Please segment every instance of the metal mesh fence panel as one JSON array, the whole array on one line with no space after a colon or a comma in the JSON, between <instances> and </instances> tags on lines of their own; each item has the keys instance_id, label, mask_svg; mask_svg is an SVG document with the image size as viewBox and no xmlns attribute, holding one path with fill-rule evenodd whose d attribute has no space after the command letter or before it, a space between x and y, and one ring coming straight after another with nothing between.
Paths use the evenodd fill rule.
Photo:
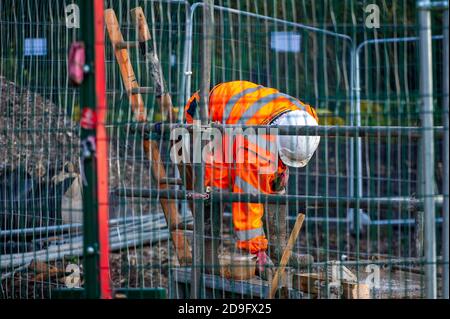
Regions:
<instances>
[{"instance_id":1,"label":"metal mesh fence panel","mask_svg":"<svg viewBox=\"0 0 450 319\"><path fill-rule=\"evenodd\" d=\"M0 233L1 293L2 298L50 298L52 288L65 287L64 276L66 267L71 264L78 268L82 247L82 217L81 178L79 172L79 131L76 119L79 108L77 90L69 86L66 71L68 46L76 38L77 28L66 28L65 13L66 1L0 1L0 8L0 131L0 197Z\"/></svg>"},{"instance_id":2,"label":"metal mesh fence panel","mask_svg":"<svg viewBox=\"0 0 450 319\"><path fill-rule=\"evenodd\" d=\"M105 0L104 5L108 151L109 241L110 279L114 298L156 297L162 288L170 298L262 298L273 297L297 299L310 298L420 298L445 296L448 285L448 229L448 123L448 48L448 27L442 10L429 10L413 1L277 1L221 0L212 1L126 0ZM79 127L83 114L78 88L69 82L67 71L69 46L85 38L76 24L84 18L77 1L0 1L0 229L1 298L51 298L58 288L90 288L83 269L83 228L99 227L95 219L83 225L84 149ZM277 128L275 139L284 136L320 136L320 143L307 165L271 173L269 192L258 177L248 186L252 172L235 159L237 145L232 143L231 163L205 163L206 142L225 141L225 129L246 129ZM211 120L219 105L212 103L217 85L234 81L247 81L264 88L273 88L304 108L310 104L318 118L318 127L270 125L274 119L242 121ZM268 260L264 269L258 269L262 255L245 246L254 236L265 236ZM224 103L224 114L248 114L245 99L234 97ZM197 100L190 97L210 83L210 113L204 111L204 91ZM211 76L206 80L204 67L211 63ZM262 214L243 227L239 222ZM429 33L422 31L427 29L427 12L432 26ZM187 118L201 119L205 122L191 124ZM281 108L288 100L281 100L273 108Z\"/></svg>"}]
</instances>

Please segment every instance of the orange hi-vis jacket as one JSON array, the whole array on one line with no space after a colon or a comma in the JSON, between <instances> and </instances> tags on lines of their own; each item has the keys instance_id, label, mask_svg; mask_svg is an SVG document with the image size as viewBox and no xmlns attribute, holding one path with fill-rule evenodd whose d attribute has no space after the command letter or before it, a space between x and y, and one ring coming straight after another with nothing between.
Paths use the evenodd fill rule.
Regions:
<instances>
[{"instance_id":1,"label":"orange hi-vis jacket","mask_svg":"<svg viewBox=\"0 0 450 319\"><path fill-rule=\"evenodd\" d=\"M262 135L266 143L261 143L261 139L252 138L244 134L239 135L230 136L223 134L223 152L232 151L232 161L218 161L206 164L205 175L205 185L211 187L239 193L264 194L272 194L280 192L278 181L282 180L287 181L287 168L273 151L269 143L276 143L276 136ZM228 124L257 125L267 125L283 113L295 110L305 110L317 120L317 116L313 108L288 95L281 93L275 89L265 87L246 81L234 81L218 84L210 91L209 100L209 116L211 121ZM267 249L268 243L264 233L262 219L265 207L260 203L234 202L232 206L233 225L237 239L237 246L254 254ZM197 91L190 99L185 108L186 121L191 124L197 117L199 110L199 96ZM232 148L226 147L230 141Z\"/></svg>"}]
</instances>

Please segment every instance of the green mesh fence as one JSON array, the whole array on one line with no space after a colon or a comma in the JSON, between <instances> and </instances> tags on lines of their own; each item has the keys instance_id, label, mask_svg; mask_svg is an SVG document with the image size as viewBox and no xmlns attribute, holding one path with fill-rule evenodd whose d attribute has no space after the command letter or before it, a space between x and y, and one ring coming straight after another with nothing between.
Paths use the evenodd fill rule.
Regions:
<instances>
[{"instance_id":1,"label":"green mesh fence","mask_svg":"<svg viewBox=\"0 0 450 319\"><path fill-rule=\"evenodd\" d=\"M0 154L0 207L1 249L0 253L1 275L1 298L50 298L52 288L65 287L64 274L68 264L79 265L82 239L81 181L79 173L79 145L78 124L74 120L78 106L76 89L69 87L66 72L68 45L76 38L77 29L65 28L64 8L68 3L61 1L1 1L0 6L0 114Z\"/></svg>"},{"instance_id":2,"label":"green mesh fence","mask_svg":"<svg viewBox=\"0 0 450 319\"><path fill-rule=\"evenodd\" d=\"M423 160L423 137L420 84L420 50L418 10L415 1L281 1L215 0L211 64L211 86L228 81L245 80L276 89L314 107L319 117L321 143L306 167L289 169L289 179L284 194L238 195L230 191L210 189L201 194L183 184L206 167L204 163L176 165L170 155L170 130L156 123L167 122L161 111L150 64L138 42L139 34L131 14L132 8L142 7L152 39L146 44L157 52L166 88L176 109L174 123L184 124L184 105L202 83L203 3L193 1L136 1L106 0L105 9L114 9L129 56L139 87L151 87L140 94L147 113L145 122L138 122L132 111L131 93L124 83L114 47L105 26L105 48L109 174L110 278L114 297L142 298L160 296L155 288L162 288L170 298L191 298L197 286L202 298L267 298L288 237L299 212L307 215L292 251L300 262L296 265L289 263L276 296L295 299L322 298L426 298L431 279L437 284L437 297L445 296L445 280L448 276L448 248L445 244L445 222L448 216L448 158L443 155L448 148L448 122L448 93L445 89L444 26L442 10L432 10L432 61L434 140L434 164ZM77 27L69 28L67 18L78 1L0 1L0 253L2 298L52 298L56 288L88 288L83 267L82 168L80 164L80 109L79 88L70 85L67 74L67 56L71 42L84 39ZM264 204L263 224L273 265L263 274L254 274L255 257L236 249L236 231L233 224L232 202L258 201ZM423 199L431 195L423 186L423 171L432 164L434 175L436 260L427 260L427 235ZM200 263L180 260L180 243L173 240L177 233L186 238L188 256L195 244L205 251ZM205 218L201 241L193 240L199 225L194 222L192 204L195 198L203 201ZM180 223L175 231L163 205L166 198L172 204ZM371 28L367 10L373 3L380 11L379 28ZM160 161L143 147L147 140L154 142L161 156ZM161 163L167 176L158 181L153 170ZM432 279L427 269L430 264L437 265L437 274ZM241 280L238 273L247 271L249 278ZM200 279L192 275L200 268Z\"/></svg>"}]
</instances>

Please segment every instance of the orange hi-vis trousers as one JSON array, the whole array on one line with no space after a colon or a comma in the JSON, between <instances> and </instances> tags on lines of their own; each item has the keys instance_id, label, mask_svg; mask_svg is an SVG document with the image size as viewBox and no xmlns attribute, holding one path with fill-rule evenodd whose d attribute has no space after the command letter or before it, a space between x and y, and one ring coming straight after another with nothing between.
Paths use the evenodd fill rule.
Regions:
<instances>
[{"instance_id":1,"label":"orange hi-vis trousers","mask_svg":"<svg viewBox=\"0 0 450 319\"><path fill-rule=\"evenodd\" d=\"M262 134L257 137L233 132L232 134L223 133L222 152L225 158L219 159L215 158L205 164L205 185L237 193L266 194L273 194L279 191L275 186L278 178L287 179L287 168L279 159L275 148L276 136L268 134ZM246 81L234 81L218 84L211 90L209 98L209 116L211 121L228 124L267 125L274 119L283 113L295 110L305 110L317 119L317 116L313 108L288 95L281 93L275 89L265 87ZM253 254L267 249L268 243L264 233L262 219L264 212L264 207L262 203L233 202L232 207L233 224L237 241L237 247L248 251ZM199 96L197 91L190 99L185 108L185 115L187 123L193 123L199 111Z\"/></svg>"}]
</instances>

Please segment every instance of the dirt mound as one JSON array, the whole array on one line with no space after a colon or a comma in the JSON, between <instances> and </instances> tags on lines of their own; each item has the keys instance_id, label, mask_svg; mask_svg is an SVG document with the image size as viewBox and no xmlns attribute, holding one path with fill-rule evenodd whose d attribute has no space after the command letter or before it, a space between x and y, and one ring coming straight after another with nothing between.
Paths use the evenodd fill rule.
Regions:
<instances>
[{"instance_id":1,"label":"dirt mound","mask_svg":"<svg viewBox=\"0 0 450 319\"><path fill-rule=\"evenodd\" d=\"M14 168L20 165L25 165L28 171L42 175L51 170L61 168L65 163L69 162L78 167L79 147L79 141L78 128L70 119L63 106L59 106L39 95L17 85L4 77L0 76L0 170L6 167Z\"/></svg>"}]
</instances>

